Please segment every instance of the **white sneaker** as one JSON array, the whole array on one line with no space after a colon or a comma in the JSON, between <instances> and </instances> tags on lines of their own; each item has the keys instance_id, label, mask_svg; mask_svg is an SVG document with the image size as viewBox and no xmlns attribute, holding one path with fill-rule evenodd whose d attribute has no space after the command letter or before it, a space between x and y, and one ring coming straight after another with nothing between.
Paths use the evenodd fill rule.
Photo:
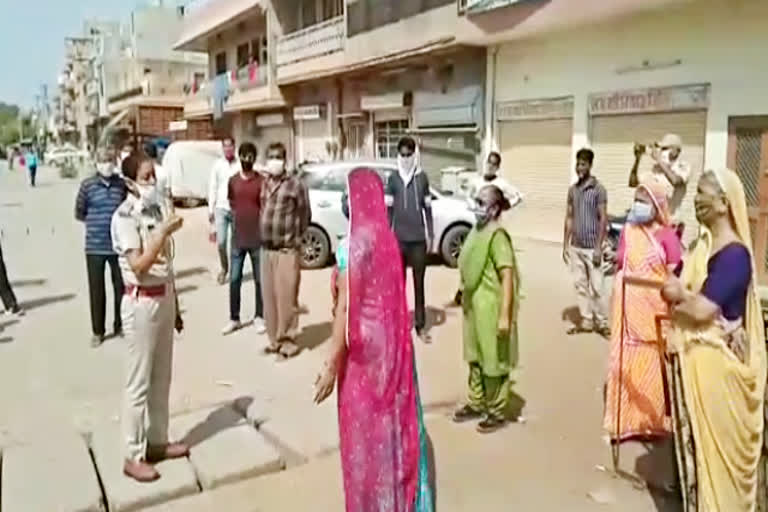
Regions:
<instances>
[{"instance_id":1,"label":"white sneaker","mask_svg":"<svg viewBox=\"0 0 768 512\"><path fill-rule=\"evenodd\" d=\"M266 333L266 326L264 320L260 317L255 317L254 320L253 324L257 334L261 335Z\"/></svg>"},{"instance_id":2,"label":"white sneaker","mask_svg":"<svg viewBox=\"0 0 768 512\"><path fill-rule=\"evenodd\" d=\"M228 335L233 333L241 328L242 326L241 322L237 321L232 321L231 319L225 326L222 330L222 334L224 335Z\"/></svg>"}]
</instances>

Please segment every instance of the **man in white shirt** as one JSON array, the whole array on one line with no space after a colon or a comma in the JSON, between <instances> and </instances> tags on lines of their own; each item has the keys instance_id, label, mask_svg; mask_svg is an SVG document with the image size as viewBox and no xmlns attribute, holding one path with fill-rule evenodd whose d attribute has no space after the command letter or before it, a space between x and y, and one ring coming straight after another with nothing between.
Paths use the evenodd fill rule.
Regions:
<instances>
[{"instance_id":1,"label":"man in white shirt","mask_svg":"<svg viewBox=\"0 0 768 512\"><path fill-rule=\"evenodd\" d=\"M688 181L690 177L690 165L681 158L682 144L682 138L675 134L667 134L660 141L648 146L636 144L634 149L635 155L635 161L630 173L629 187L636 188L641 181L650 179L661 183L666 188L670 212L681 236L683 227L677 214L679 209L686 194ZM649 154L654 160L654 164L650 172L638 179L638 170L641 159L645 154Z\"/></svg>"},{"instance_id":2,"label":"man in white shirt","mask_svg":"<svg viewBox=\"0 0 768 512\"><path fill-rule=\"evenodd\" d=\"M221 268L217 278L218 284L226 284L229 270L228 245L230 235L232 228L232 218L228 195L228 186L230 178L239 172L241 168L240 163L235 156L235 139L228 135L222 142L224 157L216 162L212 169L209 184L208 204L210 225L215 234Z\"/></svg>"},{"instance_id":3,"label":"man in white shirt","mask_svg":"<svg viewBox=\"0 0 768 512\"><path fill-rule=\"evenodd\" d=\"M163 166L159 163L157 146L152 142L145 144L144 150L145 154L153 160L156 180L156 187L159 195L162 199L162 206L164 210L164 214L169 216L174 212L171 192L170 181L170 177Z\"/></svg>"},{"instance_id":4,"label":"man in white shirt","mask_svg":"<svg viewBox=\"0 0 768 512\"><path fill-rule=\"evenodd\" d=\"M500 189L513 208L521 202L523 197L520 191L506 180L498 175L501 163L501 155L494 151L489 154L486 164L482 174L473 180L469 198L472 201L485 186L494 185Z\"/></svg>"}]
</instances>

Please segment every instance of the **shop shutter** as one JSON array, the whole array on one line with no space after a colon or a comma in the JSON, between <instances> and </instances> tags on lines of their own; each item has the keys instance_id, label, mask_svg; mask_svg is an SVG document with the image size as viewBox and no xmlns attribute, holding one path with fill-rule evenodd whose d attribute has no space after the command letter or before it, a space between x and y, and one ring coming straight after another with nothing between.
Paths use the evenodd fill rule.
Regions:
<instances>
[{"instance_id":1,"label":"shop shutter","mask_svg":"<svg viewBox=\"0 0 768 512\"><path fill-rule=\"evenodd\" d=\"M513 211L509 218L509 228L514 235L546 240L561 241L568 187L571 179L572 155L572 121L567 119L500 122L500 145L502 157L502 173L509 182L519 188L525 197L523 203Z\"/></svg>"},{"instance_id":2,"label":"shop shutter","mask_svg":"<svg viewBox=\"0 0 768 512\"><path fill-rule=\"evenodd\" d=\"M296 137L297 159L299 163L304 162L316 162L329 160L328 153L326 149L326 143L332 140L327 129L327 122L324 118L317 120L296 120Z\"/></svg>"},{"instance_id":3,"label":"shop shutter","mask_svg":"<svg viewBox=\"0 0 768 512\"><path fill-rule=\"evenodd\" d=\"M274 126L269 126L260 128L256 142L259 152L259 156L262 161L266 159L267 150L270 144L280 142L285 146L288 153L288 159L291 160L290 150L291 146L290 141L291 132L289 126L285 125L278 125Z\"/></svg>"},{"instance_id":4,"label":"shop shutter","mask_svg":"<svg viewBox=\"0 0 768 512\"><path fill-rule=\"evenodd\" d=\"M419 134L421 161L422 167L429 177L431 184L438 186L441 182L441 170L447 167L458 166L475 169L476 165L475 159L477 151L476 136L474 132L436 132Z\"/></svg>"},{"instance_id":5,"label":"shop shutter","mask_svg":"<svg viewBox=\"0 0 768 512\"><path fill-rule=\"evenodd\" d=\"M606 188L608 195L608 211L612 214L622 214L630 207L635 191L628 187L629 172L634 161L633 148L635 141L646 144L659 140L667 133L677 133L683 140L682 158L690 164L691 172L686 195L678 215L686 225L685 241L690 242L696 233L696 224L693 202L697 182L703 166L706 129L706 111L689 112L604 116L597 116L591 119L591 138L595 156L593 171ZM653 161L650 156L645 156L641 162L640 173L649 172Z\"/></svg>"}]
</instances>

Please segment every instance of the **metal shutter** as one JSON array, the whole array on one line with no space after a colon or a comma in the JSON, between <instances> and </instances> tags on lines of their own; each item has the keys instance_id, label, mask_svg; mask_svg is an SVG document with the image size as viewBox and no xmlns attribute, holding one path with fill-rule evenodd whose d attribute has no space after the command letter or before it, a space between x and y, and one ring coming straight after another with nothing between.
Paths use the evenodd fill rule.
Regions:
<instances>
[{"instance_id":1,"label":"metal shutter","mask_svg":"<svg viewBox=\"0 0 768 512\"><path fill-rule=\"evenodd\" d=\"M326 148L326 143L332 139L327 132L327 121L323 119L317 120L296 120L296 135L297 161L300 163L307 161L312 162L319 162L328 160L328 154Z\"/></svg>"},{"instance_id":2,"label":"metal shutter","mask_svg":"<svg viewBox=\"0 0 768 512\"><path fill-rule=\"evenodd\" d=\"M502 157L502 172L504 177L524 194L524 202L509 215L509 228L514 235L561 242L568 186L570 185L572 153L572 119L556 119L554 120L533 120L500 122L500 145Z\"/></svg>"},{"instance_id":3,"label":"metal shutter","mask_svg":"<svg viewBox=\"0 0 768 512\"><path fill-rule=\"evenodd\" d=\"M454 166L466 167L473 170L476 166L475 158L476 152L476 132L444 132L442 133L424 133L417 135L421 143L420 147L421 163L423 169L428 176L432 184L439 186L441 179L440 171L444 168Z\"/></svg>"},{"instance_id":4,"label":"metal shutter","mask_svg":"<svg viewBox=\"0 0 768 512\"><path fill-rule=\"evenodd\" d=\"M274 126L263 127L259 130L256 142L259 152L260 161L265 161L269 144L280 142L285 146L288 153L288 159L291 159L290 149L291 145L290 143L291 131L289 126L285 125L280 125Z\"/></svg>"},{"instance_id":5,"label":"metal shutter","mask_svg":"<svg viewBox=\"0 0 768 512\"><path fill-rule=\"evenodd\" d=\"M634 161L633 146L635 142L648 143L659 140L667 133L677 133L683 140L682 158L690 164L691 172L686 195L681 206L679 215L686 225L685 240L690 242L696 233L696 222L693 204L693 198L704 161L704 149L706 130L706 111L690 112L605 116L596 116L591 119L591 138L595 156L593 172L606 188L608 195L608 212L614 214L622 214L630 207L635 191L628 187L629 171ZM653 161L648 155L641 161L640 174L649 171Z\"/></svg>"}]
</instances>

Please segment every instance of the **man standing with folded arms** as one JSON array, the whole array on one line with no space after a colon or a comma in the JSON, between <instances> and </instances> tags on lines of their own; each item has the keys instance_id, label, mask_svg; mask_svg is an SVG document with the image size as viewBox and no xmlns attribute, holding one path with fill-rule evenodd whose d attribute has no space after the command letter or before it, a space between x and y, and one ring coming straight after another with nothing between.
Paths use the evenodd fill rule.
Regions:
<instances>
[{"instance_id":1,"label":"man standing with folded arms","mask_svg":"<svg viewBox=\"0 0 768 512\"><path fill-rule=\"evenodd\" d=\"M267 151L266 169L267 177L262 187L261 198L261 279L264 307L264 316L269 342L266 351L288 359L300 352L295 340L298 328L298 292L300 277L300 250L303 236L311 219L311 210L306 186L296 174L286 172L286 150L283 144L275 143L270 145Z\"/></svg>"}]
</instances>

